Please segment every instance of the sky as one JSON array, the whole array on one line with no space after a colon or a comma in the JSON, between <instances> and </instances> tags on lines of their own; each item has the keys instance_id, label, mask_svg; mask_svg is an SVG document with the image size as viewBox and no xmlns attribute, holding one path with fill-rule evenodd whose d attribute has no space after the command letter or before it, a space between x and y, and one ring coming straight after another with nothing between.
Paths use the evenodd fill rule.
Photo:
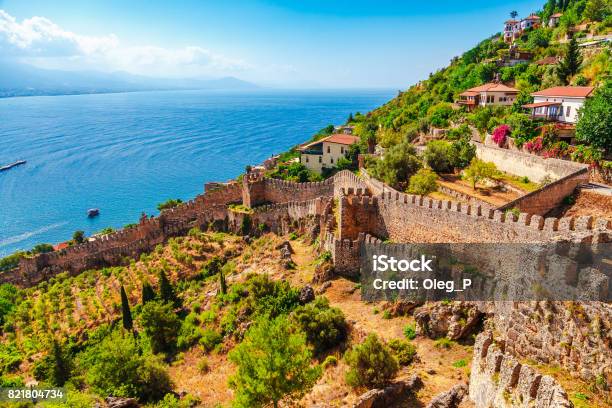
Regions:
<instances>
[{"instance_id":1,"label":"sky","mask_svg":"<svg viewBox=\"0 0 612 408\"><path fill-rule=\"evenodd\" d=\"M343 88L382 88L403 89L422 79L483 39L498 32L512 9L524 16L540 8L545 0L471 0L467 1L431 0L408 1L394 0L299 0L291 1L269 0L185 0L179 1L145 0L0 0L0 58L11 59L49 69L113 72L117 71L162 78L213 78L232 76L265 86Z\"/></svg>"}]
</instances>

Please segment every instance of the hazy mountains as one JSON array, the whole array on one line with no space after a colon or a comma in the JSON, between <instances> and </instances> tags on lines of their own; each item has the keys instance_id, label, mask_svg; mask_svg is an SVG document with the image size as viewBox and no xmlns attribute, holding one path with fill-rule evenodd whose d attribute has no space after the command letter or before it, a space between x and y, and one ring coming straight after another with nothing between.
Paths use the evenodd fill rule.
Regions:
<instances>
[{"instance_id":1,"label":"hazy mountains","mask_svg":"<svg viewBox=\"0 0 612 408\"><path fill-rule=\"evenodd\" d=\"M8 62L0 60L0 97L47 95L54 95L100 93L157 90L206 89L226 89L237 90L258 88L257 85L232 77L202 80L194 79L171 79L153 78L121 72L107 73L91 71L65 71L41 69L30 65Z\"/></svg>"}]
</instances>

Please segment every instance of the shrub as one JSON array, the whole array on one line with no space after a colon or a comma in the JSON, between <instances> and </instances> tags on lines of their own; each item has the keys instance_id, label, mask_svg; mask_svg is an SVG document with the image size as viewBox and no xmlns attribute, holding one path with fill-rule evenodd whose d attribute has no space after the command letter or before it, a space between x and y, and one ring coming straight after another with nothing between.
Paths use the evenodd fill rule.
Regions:
<instances>
[{"instance_id":1,"label":"shrub","mask_svg":"<svg viewBox=\"0 0 612 408\"><path fill-rule=\"evenodd\" d=\"M455 152L454 154L455 158L454 167L461 169L467 167L476 154L476 146L470 143L469 139L461 139L453 142L452 147Z\"/></svg>"},{"instance_id":2,"label":"shrub","mask_svg":"<svg viewBox=\"0 0 612 408\"><path fill-rule=\"evenodd\" d=\"M33 372L36 379L40 381L44 381L55 386L63 386L70 377L73 366L73 362L71 353L65 345L60 344L57 340L53 339L47 354L36 363Z\"/></svg>"},{"instance_id":3,"label":"shrub","mask_svg":"<svg viewBox=\"0 0 612 408\"><path fill-rule=\"evenodd\" d=\"M433 170L438 173L447 173L452 171L455 163L457 161L455 148L454 150L451 143L441 140L433 140L428 143L423 155L426 164Z\"/></svg>"},{"instance_id":4,"label":"shrub","mask_svg":"<svg viewBox=\"0 0 612 408\"><path fill-rule=\"evenodd\" d=\"M338 361L337 357L333 355L330 355L326 357L322 364L322 368L325 369L326 369L331 366L336 366L338 362Z\"/></svg>"},{"instance_id":5,"label":"shrub","mask_svg":"<svg viewBox=\"0 0 612 408\"><path fill-rule=\"evenodd\" d=\"M346 383L354 387L360 386L377 387L383 387L390 379L394 377L399 369L398 361L392 354L391 350L380 341L374 333L368 335L364 342L355 346L350 350L346 352L344 358L349 367L349 370L346 375Z\"/></svg>"},{"instance_id":6,"label":"shrub","mask_svg":"<svg viewBox=\"0 0 612 408\"><path fill-rule=\"evenodd\" d=\"M434 346L437 348L450 349L455 343L454 341L449 339L445 337L442 337L435 341Z\"/></svg>"},{"instance_id":7,"label":"shrub","mask_svg":"<svg viewBox=\"0 0 612 408\"><path fill-rule=\"evenodd\" d=\"M267 315L273 317L290 312L299 305L299 291L291 286L287 281L271 281L268 275L262 275L258 274L250 277L247 282L247 291L249 295L245 302L247 306L257 315Z\"/></svg>"},{"instance_id":8,"label":"shrub","mask_svg":"<svg viewBox=\"0 0 612 408\"><path fill-rule=\"evenodd\" d=\"M404 331L403 331L406 338L410 340L414 340L412 339L416 338L416 329L414 324L410 324L406 326L405 325Z\"/></svg>"},{"instance_id":9,"label":"shrub","mask_svg":"<svg viewBox=\"0 0 612 408\"><path fill-rule=\"evenodd\" d=\"M160 211L173 208L178 206L182 203L182 199L168 199L168 200L164 202L157 205L157 209Z\"/></svg>"},{"instance_id":10,"label":"shrub","mask_svg":"<svg viewBox=\"0 0 612 408\"><path fill-rule=\"evenodd\" d=\"M330 307L327 299L323 297L318 297L315 301L295 309L291 315L291 321L295 323L305 334L308 343L313 346L315 354L320 354L338 345L346 339L348 330L344 315L340 309Z\"/></svg>"},{"instance_id":11,"label":"shrub","mask_svg":"<svg viewBox=\"0 0 612 408\"><path fill-rule=\"evenodd\" d=\"M579 111L579 119L576 125L576 139L590 144L594 147L611 151L612 149L612 138L610 134L610 129L612 129L612 107L610 101L612 98L612 80L608 80L605 85L597 89L592 98L587 98L583 106Z\"/></svg>"},{"instance_id":12,"label":"shrub","mask_svg":"<svg viewBox=\"0 0 612 408\"><path fill-rule=\"evenodd\" d=\"M204 357L200 359L197 366L198 370L200 373L205 374L209 372L210 368L208 360L206 357Z\"/></svg>"},{"instance_id":13,"label":"shrub","mask_svg":"<svg viewBox=\"0 0 612 408\"><path fill-rule=\"evenodd\" d=\"M175 348L181 324L171 305L157 301L148 301L142 308L139 318L139 324L145 334L150 341L153 352L167 352L171 351Z\"/></svg>"},{"instance_id":14,"label":"shrub","mask_svg":"<svg viewBox=\"0 0 612 408\"><path fill-rule=\"evenodd\" d=\"M494 143L496 143L499 147L503 147L505 145L507 138L510 134L510 127L507 125L501 125L496 128L495 129L492 135L492 139Z\"/></svg>"},{"instance_id":15,"label":"shrub","mask_svg":"<svg viewBox=\"0 0 612 408\"><path fill-rule=\"evenodd\" d=\"M391 349L393 354L396 358L399 364L403 366L409 365L413 360L416 353L416 349L414 345L409 342L405 340L396 339L392 339L388 344L389 348Z\"/></svg>"},{"instance_id":16,"label":"shrub","mask_svg":"<svg viewBox=\"0 0 612 408\"><path fill-rule=\"evenodd\" d=\"M420 169L415 175L411 176L408 189L409 193L423 196L428 194L437 190L437 178L436 174L431 171L427 169Z\"/></svg>"},{"instance_id":17,"label":"shrub","mask_svg":"<svg viewBox=\"0 0 612 408\"><path fill-rule=\"evenodd\" d=\"M205 329L201 334L199 341L200 346L202 347L204 351L209 352L213 350L218 344L220 344L223 338L221 334L214 330L210 329Z\"/></svg>"},{"instance_id":18,"label":"shrub","mask_svg":"<svg viewBox=\"0 0 612 408\"><path fill-rule=\"evenodd\" d=\"M543 148L543 137L539 136L529 141L528 141L523 145L526 150L531 153L536 153L542 150Z\"/></svg>"},{"instance_id":19,"label":"shrub","mask_svg":"<svg viewBox=\"0 0 612 408\"><path fill-rule=\"evenodd\" d=\"M467 363L465 359L460 359L452 364L454 368L459 368L467 366Z\"/></svg>"}]
</instances>

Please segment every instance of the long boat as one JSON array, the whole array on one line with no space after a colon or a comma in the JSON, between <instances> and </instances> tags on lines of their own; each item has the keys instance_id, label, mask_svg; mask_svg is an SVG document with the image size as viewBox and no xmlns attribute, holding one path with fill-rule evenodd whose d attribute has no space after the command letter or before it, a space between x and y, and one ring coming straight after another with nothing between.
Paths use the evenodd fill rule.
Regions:
<instances>
[{"instance_id":1,"label":"long boat","mask_svg":"<svg viewBox=\"0 0 612 408\"><path fill-rule=\"evenodd\" d=\"M26 162L25 160L21 160L10 164L0 167L0 172L9 170L10 169L17 166L25 164Z\"/></svg>"}]
</instances>

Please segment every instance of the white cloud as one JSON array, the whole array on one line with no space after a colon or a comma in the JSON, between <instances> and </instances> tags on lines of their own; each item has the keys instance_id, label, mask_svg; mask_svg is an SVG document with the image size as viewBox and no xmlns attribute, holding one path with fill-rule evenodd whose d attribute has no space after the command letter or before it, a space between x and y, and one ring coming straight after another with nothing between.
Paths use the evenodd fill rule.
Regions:
<instances>
[{"instance_id":1,"label":"white cloud","mask_svg":"<svg viewBox=\"0 0 612 408\"><path fill-rule=\"evenodd\" d=\"M179 48L165 48L151 45L135 46L123 46L117 36L113 34L99 37L80 35L66 30L45 17L33 17L20 22L0 8L0 55L20 59L42 67L64 69L83 69L120 70L138 74L157 76L188 76L225 75L254 68L243 61L229 58L198 46L187 46Z\"/></svg>"}]
</instances>

